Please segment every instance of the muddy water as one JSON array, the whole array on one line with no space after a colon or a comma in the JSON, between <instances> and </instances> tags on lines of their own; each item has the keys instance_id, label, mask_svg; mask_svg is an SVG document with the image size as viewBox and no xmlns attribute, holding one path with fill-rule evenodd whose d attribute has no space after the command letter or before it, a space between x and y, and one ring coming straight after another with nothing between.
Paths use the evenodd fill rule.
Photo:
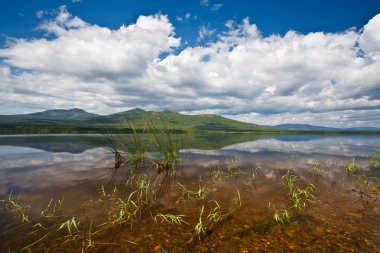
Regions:
<instances>
[{"instance_id":1,"label":"muddy water","mask_svg":"<svg viewBox=\"0 0 380 253\"><path fill-rule=\"evenodd\" d=\"M14 208L0 213L0 252L68 252L154 252L378 252L380 248L380 204L379 195L375 191L379 184L380 171L369 164L371 154L380 148L380 136L371 135L325 136L213 136L182 137L181 162L177 173L158 174L152 162L157 155L153 149L149 154L145 165L138 168L126 164L118 169L114 169L114 156L107 146L108 141L100 136L32 136L0 137L0 197L4 200L11 191L14 200L22 207L29 220L23 222L20 213ZM125 200L137 187L135 180L141 178L149 180L155 201L140 208L133 223L111 224L112 216L120 213L118 198ZM311 183L315 186L313 201L298 213L291 208L288 188L285 183L283 177L289 169L299 179L295 184L302 189ZM201 186L208 191L204 199L184 199L179 183L194 191ZM184 215L182 225L170 224L155 215L160 214ZM280 212L286 209L293 215L284 225L274 220L275 208ZM346 164L354 158L360 170L355 174L347 175ZM219 222L210 222L209 215L219 204L222 217ZM199 239L193 230L200 219L206 227ZM78 230L72 224L70 233L63 224L74 217ZM63 202L53 213L53 204L46 208L53 197L52 203ZM224 172L224 176L212 177L213 173L218 170ZM225 173L230 166L232 173ZM241 201L236 200L239 192Z\"/></svg>"}]
</instances>

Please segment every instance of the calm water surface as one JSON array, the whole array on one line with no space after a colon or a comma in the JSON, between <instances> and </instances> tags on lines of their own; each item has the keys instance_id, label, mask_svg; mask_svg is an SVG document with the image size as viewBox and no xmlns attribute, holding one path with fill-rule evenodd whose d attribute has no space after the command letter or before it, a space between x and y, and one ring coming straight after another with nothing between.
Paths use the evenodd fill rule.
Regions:
<instances>
[{"instance_id":1,"label":"calm water surface","mask_svg":"<svg viewBox=\"0 0 380 253\"><path fill-rule=\"evenodd\" d=\"M205 135L179 136L181 163L177 173L158 173L152 162L157 156L157 151L153 147L148 153L145 165L137 169L127 165L116 168L111 145L121 150L132 146L130 136L114 136L114 142L100 135L56 135L36 136L0 136L0 198L5 199L9 193L25 208L29 221L22 224L18 210L2 212L0 219L0 252L29 252L65 251L74 252L125 252L285 252L291 251L298 252L373 252L380 251L380 206L375 189L379 190L380 170L373 168L370 164L371 155L380 150L380 135L348 135L326 136L313 135L291 136ZM125 199L133 190L131 178L150 178L157 200L154 205L139 211L138 219L132 225L103 226L111 218L117 198ZM297 184L301 189L311 182L315 187L313 203L282 225L275 222L273 216L276 210L291 209L288 195L289 191L282 178L289 168L298 179ZM182 200L180 183L192 191L203 185L208 193L204 200ZM154 217L157 213L185 215L186 225L172 225ZM46 217L41 217L41 211L46 209L51 199L53 204L63 200L60 211ZM219 206L223 219L215 224L208 221L208 215L217 206L215 200ZM76 216L79 232L74 228L71 234L59 225ZM194 227L201 218L207 229L200 240L194 236ZM228 167L238 168L236 174L219 178L212 177L214 171L227 171ZM356 175L346 173L347 162L354 160L359 170ZM240 194L241 206L235 199ZM252 177L253 170L257 176Z\"/></svg>"}]
</instances>

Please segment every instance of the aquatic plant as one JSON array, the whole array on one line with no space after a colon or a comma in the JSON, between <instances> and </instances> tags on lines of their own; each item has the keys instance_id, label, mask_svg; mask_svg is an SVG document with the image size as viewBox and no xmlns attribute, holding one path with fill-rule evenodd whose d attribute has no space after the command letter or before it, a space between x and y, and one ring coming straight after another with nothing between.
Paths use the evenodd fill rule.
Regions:
<instances>
[{"instance_id":1,"label":"aquatic plant","mask_svg":"<svg viewBox=\"0 0 380 253\"><path fill-rule=\"evenodd\" d=\"M252 169L251 174L251 178L253 183L255 183L256 179L257 181L258 175L258 168L254 168L256 169Z\"/></svg>"},{"instance_id":2,"label":"aquatic plant","mask_svg":"<svg viewBox=\"0 0 380 253\"><path fill-rule=\"evenodd\" d=\"M348 175L351 174L357 174L359 171L359 169L357 165L356 164L355 157L354 159L353 157L352 162L351 161L347 161L346 166L346 171Z\"/></svg>"},{"instance_id":3,"label":"aquatic plant","mask_svg":"<svg viewBox=\"0 0 380 253\"><path fill-rule=\"evenodd\" d=\"M318 176L319 174L319 176L326 173L325 168L319 161L314 161L313 165L309 170L313 175Z\"/></svg>"},{"instance_id":4,"label":"aquatic plant","mask_svg":"<svg viewBox=\"0 0 380 253\"><path fill-rule=\"evenodd\" d=\"M46 208L42 211L40 216L43 217L54 217L60 214L61 212L61 208L63 203L63 199L58 199L58 200L53 202L53 200L55 199L51 198Z\"/></svg>"},{"instance_id":5,"label":"aquatic plant","mask_svg":"<svg viewBox=\"0 0 380 253\"><path fill-rule=\"evenodd\" d=\"M313 194L315 187L313 184L309 183L304 189L300 188L294 184L298 181L298 177L295 175L291 174L291 170L288 170L286 174L282 177L285 181L289 191L288 195L290 200L292 203L291 208L298 212L302 210L312 203L315 198Z\"/></svg>"},{"instance_id":6,"label":"aquatic plant","mask_svg":"<svg viewBox=\"0 0 380 253\"><path fill-rule=\"evenodd\" d=\"M77 230L78 233L79 231L75 217L71 217L73 218L69 219L66 221L60 224L59 228L56 230L58 231L62 229L66 229L69 236L70 235L71 237L73 229Z\"/></svg>"},{"instance_id":7,"label":"aquatic plant","mask_svg":"<svg viewBox=\"0 0 380 253\"><path fill-rule=\"evenodd\" d=\"M148 149L149 142L144 136L145 130L145 126L141 135L136 129L135 125L130 121L127 118L125 119L127 123L129 128L132 130L132 134L133 146L127 145L127 152L129 158L127 163L131 163L136 166L140 166L144 161L145 155Z\"/></svg>"},{"instance_id":8,"label":"aquatic plant","mask_svg":"<svg viewBox=\"0 0 380 253\"><path fill-rule=\"evenodd\" d=\"M207 232L207 228L205 224L203 223L202 218L204 210L204 205L202 205L200 209L200 212L198 221L194 229L193 235L193 239L195 237L200 241L202 238Z\"/></svg>"},{"instance_id":9,"label":"aquatic plant","mask_svg":"<svg viewBox=\"0 0 380 253\"><path fill-rule=\"evenodd\" d=\"M124 200L120 198L118 198L116 203L116 207L110 211L109 212L109 219L111 224L114 225L119 225L128 224L132 226L133 224L136 220L140 209L136 202L132 200L133 195L137 193L135 191L130 194L126 200Z\"/></svg>"},{"instance_id":10,"label":"aquatic plant","mask_svg":"<svg viewBox=\"0 0 380 253\"><path fill-rule=\"evenodd\" d=\"M174 137L174 130L170 128L170 126L163 120L154 120L151 116L147 120L147 124L151 133L152 131L154 143L159 147L161 156L160 160L155 162L156 168L159 172L163 170L171 170L175 171L180 161L180 155L177 143Z\"/></svg>"},{"instance_id":11,"label":"aquatic plant","mask_svg":"<svg viewBox=\"0 0 380 253\"><path fill-rule=\"evenodd\" d=\"M371 154L370 164L372 168L380 170L380 157L378 153L376 152L375 152Z\"/></svg>"},{"instance_id":12,"label":"aquatic plant","mask_svg":"<svg viewBox=\"0 0 380 253\"><path fill-rule=\"evenodd\" d=\"M167 214L157 213L159 214L155 215L154 219L157 224L159 218L160 220L161 218L161 222L165 222L172 225L176 225L189 224L183 219L187 216L183 215L181 215Z\"/></svg>"},{"instance_id":13,"label":"aquatic plant","mask_svg":"<svg viewBox=\"0 0 380 253\"><path fill-rule=\"evenodd\" d=\"M376 202L380 194L380 178L371 178L369 179L364 172L361 172L360 174L356 176L356 188L352 190L354 192L360 196L359 200L364 208L365 210L372 202Z\"/></svg>"},{"instance_id":14,"label":"aquatic plant","mask_svg":"<svg viewBox=\"0 0 380 253\"><path fill-rule=\"evenodd\" d=\"M291 212L288 211L284 206L282 210L275 209L277 208L269 202L268 207L273 209L274 212L273 217L276 223L280 225L291 222L290 221L292 216Z\"/></svg>"},{"instance_id":15,"label":"aquatic plant","mask_svg":"<svg viewBox=\"0 0 380 253\"><path fill-rule=\"evenodd\" d=\"M203 201L206 197L208 193L208 191L205 185L202 185L200 181L199 184L198 190L194 191L187 188L183 185L179 183L178 182L178 187L179 185L181 191L181 195L180 200L194 200Z\"/></svg>"},{"instance_id":16,"label":"aquatic plant","mask_svg":"<svg viewBox=\"0 0 380 253\"><path fill-rule=\"evenodd\" d=\"M233 200L233 204L234 203L236 207L241 208L242 204L240 192L238 188L236 186L236 192L235 196Z\"/></svg>"},{"instance_id":17,"label":"aquatic plant","mask_svg":"<svg viewBox=\"0 0 380 253\"><path fill-rule=\"evenodd\" d=\"M227 174L233 176L235 176L241 173L240 166L240 160L237 158L233 159L231 159L227 160Z\"/></svg>"},{"instance_id":18,"label":"aquatic plant","mask_svg":"<svg viewBox=\"0 0 380 253\"><path fill-rule=\"evenodd\" d=\"M26 205L21 205L19 199L20 201L20 194L16 200L14 200L12 196L12 192L10 192L5 199L0 199L0 203L2 206L4 211L7 212L13 212L13 211L17 212L20 219L22 223L26 222L30 222L27 214L27 210L31 207Z\"/></svg>"},{"instance_id":19,"label":"aquatic plant","mask_svg":"<svg viewBox=\"0 0 380 253\"><path fill-rule=\"evenodd\" d=\"M219 164L215 167L211 166L209 167L211 179L214 182L230 178L235 177L241 173L241 171L238 165L239 164L239 160L237 159L230 159L232 160L227 160L227 167L225 168L221 168Z\"/></svg>"},{"instance_id":20,"label":"aquatic plant","mask_svg":"<svg viewBox=\"0 0 380 253\"><path fill-rule=\"evenodd\" d=\"M140 207L145 205L150 206L154 205L156 202L156 196L154 188L152 182L146 174L142 174L137 178L136 183L136 201L137 203Z\"/></svg>"},{"instance_id":21,"label":"aquatic plant","mask_svg":"<svg viewBox=\"0 0 380 253\"><path fill-rule=\"evenodd\" d=\"M210 211L207 217L208 222L212 225L210 227L214 226L213 225L222 221L224 217L224 215L222 215L221 208L219 204L216 200L211 201L217 205L212 209Z\"/></svg>"},{"instance_id":22,"label":"aquatic plant","mask_svg":"<svg viewBox=\"0 0 380 253\"><path fill-rule=\"evenodd\" d=\"M88 232L83 235L82 244L82 252L85 252L85 249L95 248L95 243L93 239L92 238L93 233L92 230L92 224L93 224L92 220L91 220Z\"/></svg>"}]
</instances>

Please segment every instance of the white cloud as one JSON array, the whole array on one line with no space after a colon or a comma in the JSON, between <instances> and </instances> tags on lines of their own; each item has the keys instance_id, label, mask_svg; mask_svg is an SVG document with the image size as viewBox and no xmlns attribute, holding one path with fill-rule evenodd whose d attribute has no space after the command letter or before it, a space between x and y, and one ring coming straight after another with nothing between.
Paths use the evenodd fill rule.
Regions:
<instances>
[{"instance_id":1,"label":"white cloud","mask_svg":"<svg viewBox=\"0 0 380 253\"><path fill-rule=\"evenodd\" d=\"M181 16L177 16L175 17L178 22L181 22L185 20L189 20L191 18L192 14L190 13L186 13L186 14ZM199 17L195 16L194 15L193 19L197 19Z\"/></svg>"},{"instance_id":2,"label":"white cloud","mask_svg":"<svg viewBox=\"0 0 380 253\"><path fill-rule=\"evenodd\" d=\"M169 109L191 113L200 112L211 112L263 124L276 124L290 122L322 123L326 125L380 125L379 113L380 107L380 53L380 15L376 16L360 31L353 29L338 33L315 32L306 34L289 31L283 36L275 35L263 36L257 26L246 18L240 23L230 21L226 23L227 31L217 34L217 41L196 47L186 46L176 55L170 52L180 45L180 39L175 36L174 28L165 15L140 16L135 23L115 30L91 24L73 16L63 6L53 20L44 21L39 28L50 34L49 39L13 39L7 48L0 49L0 57L5 58L0 64L0 112L7 113L27 108L36 110L40 109L80 107L94 112L109 113L137 106L150 110ZM198 39L203 40L217 32L202 26ZM159 58L162 53L170 53L166 56Z\"/></svg>"},{"instance_id":3,"label":"white cloud","mask_svg":"<svg viewBox=\"0 0 380 253\"><path fill-rule=\"evenodd\" d=\"M36 71L58 74L66 74L96 77L107 75L138 75L143 74L148 65L163 52L168 52L174 47L179 46L180 40L174 37L174 29L167 17L162 15L146 16L140 16L134 25L122 26L116 30L89 24L67 12L63 5L55 19L44 22L39 28L54 36L53 40L41 39L28 40L20 39L15 39L8 48L0 50L0 56L5 57L5 63L14 67Z\"/></svg>"},{"instance_id":4,"label":"white cloud","mask_svg":"<svg viewBox=\"0 0 380 253\"><path fill-rule=\"evenodd\" d=\"M212 5L211 0L200 0L200 5L203 7L210 8L208 9L212 11L216 11L218 10L224 6L224 4L218 3L213 4Z\"/></svg>"},{"instance_id":5,"label":"white cloud","mask_svg":"<svg viewBox=\"0 0 380 253\"><path fill-rule=\"evenodd\" d=\"M203 25L200 29L198 35L197 41L199 42L205 40L207 38L208 38L217 31L215 29L211 29Z\"/></svg>"},{"instance_id":6,"label":"white cloud","mask_svg":"<svg viewBox=\"0 0 380 253\"><path fill-rule=\"evenodd\" d=\"M211 8L209 8L213 11L216 11L220 9L220 8L224 6L224 5L220 3L218 4L213 4Z\"/></svg>"},{"instance_id":7,"label":"white cloud","mask_svg":"<svg viewBox=\"0 0 380 253\"><path fill-rule=\"evenodd\" d=\"M362 33L359 40L360 46L360 47L368 56L377 60L379 60L380 54L380 31L379 33L380 25L380 15L378 15L373 18L365 25Z\"/></svg>"},{"instance_id":8,"label":"white cloud","mask_svg":"<svg viewBox=\"0 0 380 253\"><path fill-rule=\"evenodd\" d=\"M200 5L203 6L207 7L210 6L210 0L200 0Z\"/></svg>"}]
</instances>

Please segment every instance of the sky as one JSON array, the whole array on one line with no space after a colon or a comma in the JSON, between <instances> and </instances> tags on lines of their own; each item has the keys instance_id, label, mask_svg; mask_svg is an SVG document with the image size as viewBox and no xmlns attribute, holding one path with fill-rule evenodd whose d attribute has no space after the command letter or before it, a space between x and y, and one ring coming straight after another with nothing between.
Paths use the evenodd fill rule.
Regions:
<instances>
[{"instance_id":1,"label":"sky","mask_svg":"<svg viewBox=\"0 0 380 253\"><path fill-rule=\"evenodd\" d=\"M134 0L101 1L95 0L0 0L0 114L20 114L58 108L62 109L81 108L93 113L110 114L138 107L147 110L159 111L167 109L188 114L212 113L243 121L266 125L289 123L301 123L337 127L380 126L380 0L354 1L346 0L326 1L224 0Z\"/></svg>"}]
</instances>

